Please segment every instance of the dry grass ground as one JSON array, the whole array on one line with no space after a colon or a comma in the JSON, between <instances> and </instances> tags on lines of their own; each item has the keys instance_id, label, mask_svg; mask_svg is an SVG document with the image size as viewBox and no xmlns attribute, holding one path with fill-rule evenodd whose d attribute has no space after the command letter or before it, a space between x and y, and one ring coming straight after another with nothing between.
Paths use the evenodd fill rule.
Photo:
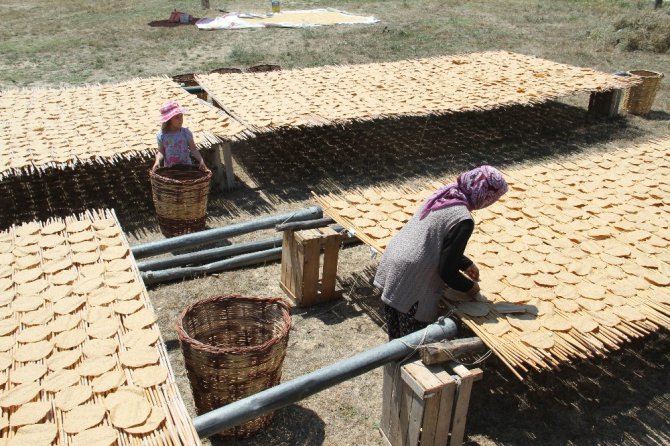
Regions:
<instances>
[{"instance_id":1,"label":"dry grass ground","mask_svg":"<svg viewBox=\"0 0 670 446\"><path fill-rule=\"evenodd\" d=\"M3 0L0 4L0 88L106 82L139 76L204 71L217 67L275 63L288 67L389 60L500 48L605 70L643 68L670 73L670 55L662 51L669 20L667 9L650 15L651 1L600 0L414 1L283 1L284 8L327 6L380 17L379 25L302 30L274 29L204 32L191 27L151 28L146 23L167 17L172 7L202 16L198 1L91 2L80 0ZM417 184L485 162L505 166L620 147L669 132L670 83L665 82L649 118L627 117L607 122L586 119L584 97L531 109L515 107L504 111L378 123L268 135L233 147L241 188L211 196L209 226L218 226L311 205L309 191L377 184ZM519 383L495 358L484 363L485 380L476 385L467 428L469 445L518 444L669 444L668 336L666 331L634 343L606 358L570 365L555 374L533 375ZM376 263L367 248L360 246L342 250L338 275L345 299L309 309L295 309L283 379L293 378L384 342L378 294L368 283ZM143 166L113 171L87 170L75 187L61 187L57 176L3 184L0 196L0 225L98 206L114 207L132 243L160 239ZM249 440L216 444L263 445L380 445L377 428L381 406L381 373L377 369L277 412L273 426ZM192 300L218 293L238 293L258 296L281 295L278 264L273 263L180 283L165 284L149 290L180 386L191 413L195 413L174 329L176 315ZM269 10L269 1L212 1L212 8L260 12ZM231 240L266 237L269 231Z\"/></svg>"}]
</instances>

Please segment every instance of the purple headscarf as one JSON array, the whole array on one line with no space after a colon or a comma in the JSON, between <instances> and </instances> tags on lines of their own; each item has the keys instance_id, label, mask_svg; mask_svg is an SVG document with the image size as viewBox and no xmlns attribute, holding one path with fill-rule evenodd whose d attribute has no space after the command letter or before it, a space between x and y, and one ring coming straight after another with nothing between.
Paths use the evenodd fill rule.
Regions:
<instances>
[{"instance_id":1,"label":"purple headscarf","mask_svg":"<svg viewBox=\"0 0 670 446\"><path fill-rule=\"evenodd\" d=\"M470 211L484 208L492 204L508 191L508 186L500 171L493 167L484 165L459 175L457 181L441 188L432 195L421 209L421 219L425 218L431 211L457 205L464 205Z\"/></svg>"}]
</instances>

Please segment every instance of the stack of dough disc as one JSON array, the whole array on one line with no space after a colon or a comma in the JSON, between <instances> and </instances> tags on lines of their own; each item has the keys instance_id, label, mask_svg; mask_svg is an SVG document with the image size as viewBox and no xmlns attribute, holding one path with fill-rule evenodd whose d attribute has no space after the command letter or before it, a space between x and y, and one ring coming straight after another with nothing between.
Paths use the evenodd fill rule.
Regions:
<instances>
[{"instance_id":1,"label":"stack of dough disc","mask_svg":"<svg viewBox=\"0 0 670 446\"><path fill-rule=\"evenodd\" d=\"M23 169L32 166L42 169L55 165L71 165L79 161L103 160L112 163L121 157L144 156L154 153L156 144L155 136L159 128L159 108L169 100L175 100L188 109L183 125L192 131L197 146L207 147L222 140L235 140L245 138L248 133L244 127L235 120L211 107L205 105L168 78L151 78L108 85L96 85L63 89L28 89L6 90L0 93L0 178L11 173L23 173Z\"/></svg>"},{"instance_id":2,"label":"stack of dough disc","mask_svg":"<svg viewBox=\"0 0 670 446\"><path fill-rule=\"evenodd\" d=\"M480 266L482 293L477 302L464 303L445 292L445 301L519 376L524 370L552 368L575 358L585 358L614 349L622 343L670 325L670 213L667 206L670 201L670 142L669 138L606 153L563 159L549 164L532 166L504 172L510 188L509 193L489 208L473 212L477 225L465 252ZM438 187L453 180L446 179L424 190L394 189L358 190L340 195L315 196L324 211L380 253L403 224L393 211L400 200L411 201L414 211L421 200ZM383 238L375 236L379 227L389 229Z\"/></svg>"},{"instance_id":3,"label":"stack of dough disc","mask_svg":"<svg viewBox=\"0 0 670 446\"><path fill-rule=\"evenodd\" d=\"M195 78L213 98L253 131L269 131L279 128L334 124L387 117L420 116L458 112L488 110L518 104L534 104L564 96L631 86L630 81L613 75L518 54L499 51L384 63L323 67L228 76L219 74L200 75Z\"/></svg>"},{"instance_id":4,"label":"stack of dough disc","mask_svg":"<svg viewBox=\"0 0 670 446\"><path fill-rule=\"evenodd\" d=\"M117 444L200 444L175 385L165 349L156 324L156 316L138 275L126 241L112 212L96 211L79 218L52 221L47 224L28 223L0 233L0 264L7 272L0 280L0 444L6 437L11 445L26 444L112 445ZM93 263L82 254L95 254Z\"/></svg>"}]
</instances>

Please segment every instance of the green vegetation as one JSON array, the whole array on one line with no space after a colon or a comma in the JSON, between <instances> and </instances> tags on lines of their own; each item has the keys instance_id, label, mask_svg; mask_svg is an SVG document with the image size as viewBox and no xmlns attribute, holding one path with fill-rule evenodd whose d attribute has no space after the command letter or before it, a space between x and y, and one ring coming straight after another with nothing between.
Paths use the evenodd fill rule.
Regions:
<instances>
[{"instance_id":1,"label":"green vegetation","mask_svg":"<svg viewBox=\"0 0 670 446\"><path fill-rule=\"evenodd\" d=\"M4 26L0 28L0 87L70 84L116 81L134 77L204 71L220 67L275 63L286 68L393 60L485 50L505 49L610 71L636 66L665 72L670 67L667 52L670 41L669 7L653 12L653 1L607 0L510 0L493 2L485 0L432 0L408 2L401 0L348 0L335 2L322 0L283 1L283 9L336 7L350 12L376 16L382 21L376 25L326 27L310 29L263 29L228 31L201 31L191 25L168 28L147 26L150 21L166 19L173 8L199 16L216 16L220 7L230 11L269 12L271 3L246 0L212 1L210 11L202 11L197 0L174 0L167 3L162 0L95 2L83 0L54 0L47 6L39 0L5 0L0 5Z\"/></svg>"}]
</instances>

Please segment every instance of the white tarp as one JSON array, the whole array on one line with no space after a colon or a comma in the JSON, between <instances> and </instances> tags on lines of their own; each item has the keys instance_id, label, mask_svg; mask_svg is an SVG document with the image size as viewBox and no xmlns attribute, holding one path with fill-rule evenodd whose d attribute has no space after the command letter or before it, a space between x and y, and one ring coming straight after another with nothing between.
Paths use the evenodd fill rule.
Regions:
<instances>
[{"instance_id":1,"label":"white tarp","mask_svg":"<svg viewBox=\"0 0 670 446\"><path fill-rule=\"evenodd\" d=\"M380 22L374 16L361 16L334 9L328 8L326 9L298 10L263 15L248 13L230 13L214 18L204 18L197 21L196 26L200 29L208 30L219 29L235 29L277 27L299 28L347 24L370 24Z\"/></svg>"}]
</instances>

